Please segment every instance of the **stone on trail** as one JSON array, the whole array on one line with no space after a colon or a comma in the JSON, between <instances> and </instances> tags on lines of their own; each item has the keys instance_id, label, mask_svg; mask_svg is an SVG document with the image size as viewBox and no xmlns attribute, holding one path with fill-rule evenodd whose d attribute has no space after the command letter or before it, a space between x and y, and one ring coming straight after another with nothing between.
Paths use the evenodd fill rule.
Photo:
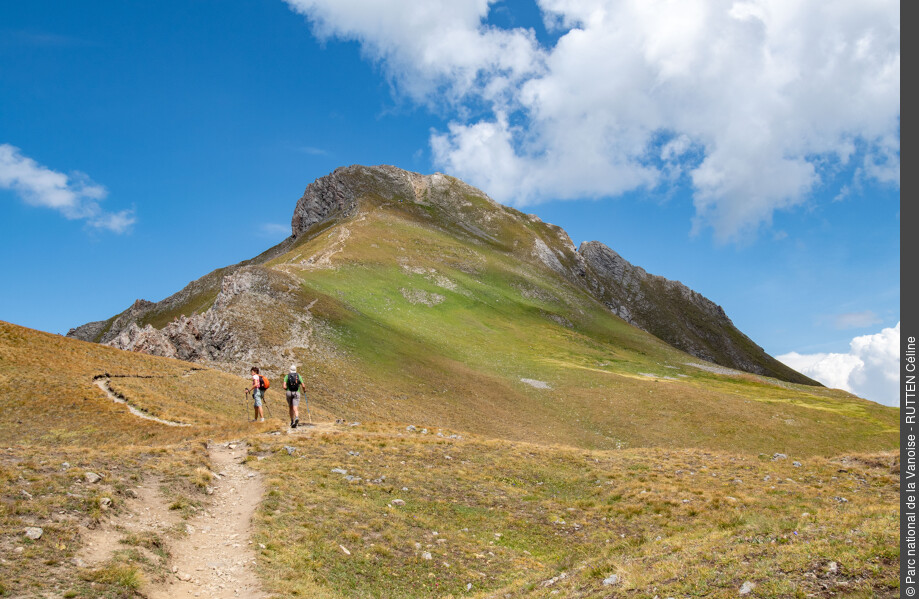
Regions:
<instances>
[{"instance_id":1,"label":"stone on trail","mask_svg":"<svg viewBox=\"0 0 919 599\"><path fill-rule=\"evenodd\" d=\"M36 540L40 539L43 534L43 529L39 527L27 527L24 532L26 537L32 540Z\"/></svg>"}]
</instances>

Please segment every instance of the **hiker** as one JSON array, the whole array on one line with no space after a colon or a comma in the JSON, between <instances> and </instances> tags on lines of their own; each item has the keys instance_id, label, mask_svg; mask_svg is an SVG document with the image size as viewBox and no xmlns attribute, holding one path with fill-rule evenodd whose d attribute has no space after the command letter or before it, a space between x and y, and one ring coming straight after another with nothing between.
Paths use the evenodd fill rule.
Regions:
<instances>
[{"instance_id":1,"label":"hiker","mask_svg":"<svg viewBox=\"0 0 919 599\"><path fill-rule=\"evenodd\" d=\"M252 387L246 390L247 395L252 392L254 407L254 417L255 421L264 422L265 420L263 410L264 393L266 388L263 383L258 367L252 367L250 371L252 378Z\"/></svg>"},{"instance_id":2,"label":"hiker","mask_svg":"<svg viewBox=\"0 0 919 599\"><path fill-rule=\"evenodd\" d=\"M291 365L289 374L284 377L283 387L286 391L286 397L289 408L289 413L291 421L290 428L297 428L299 423L298 407L300 396L299 390L304 384L302 378L296 371L296 365ZM304 400L307 400L304 392Z\"/></svg>"}]
</instances>

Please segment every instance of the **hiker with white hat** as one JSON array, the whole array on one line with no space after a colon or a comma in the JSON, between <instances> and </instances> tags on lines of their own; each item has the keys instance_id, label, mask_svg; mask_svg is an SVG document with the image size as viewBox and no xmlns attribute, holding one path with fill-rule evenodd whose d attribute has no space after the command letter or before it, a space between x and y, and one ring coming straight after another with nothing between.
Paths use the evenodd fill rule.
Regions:
<instances>
[{"instance_id":1,"label":"hiker with white hat","mask_svg":"<svg viewBox=\"0 0 919 599\"><path fill-rule=\"evenodd\" d=\"M299 390L304 384L302 378L296 371L296 365L291 365L289 374L284 377L283 387L286 391L286 397L289 408L289 412L291 421L290 428L297 428L299 423L298 407L300 396Z\"/></svg>"}]
</instances>

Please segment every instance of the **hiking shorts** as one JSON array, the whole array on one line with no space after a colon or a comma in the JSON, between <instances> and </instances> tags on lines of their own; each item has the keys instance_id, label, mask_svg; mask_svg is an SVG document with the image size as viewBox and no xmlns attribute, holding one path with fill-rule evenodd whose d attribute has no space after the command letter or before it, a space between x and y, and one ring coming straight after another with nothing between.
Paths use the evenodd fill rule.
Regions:
<instances>
[{"instance_id":1,"label":"hiking shorts","mask_svg":"<svg viewBox=\"0 0 919 599\"><path fill-rule=\"evenodd\" d=\"M286 391L286 396L287 402L290 407L298 406L300 398L300 394L299 391L291 391Z\"/></svg>"},{"instance_id":2,"label":"hiking shorts","mask_svg":"<svg viewBox=\"0 0 919 599\"><path fill-rule=\"evenodd\" d=\"M253 395L254 407L258 407L262 406L264 393L264 390L258 388L253 391Z\"/></svg>"}]
</instances>

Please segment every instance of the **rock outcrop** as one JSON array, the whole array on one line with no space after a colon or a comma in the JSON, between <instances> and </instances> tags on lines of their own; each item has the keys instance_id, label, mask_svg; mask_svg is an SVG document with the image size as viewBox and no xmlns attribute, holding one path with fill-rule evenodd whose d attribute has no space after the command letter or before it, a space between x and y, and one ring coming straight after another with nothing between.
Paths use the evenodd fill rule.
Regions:
<instances>
[{"instance_id":1,"label":"rock outcrop","mask_svg":"<svg viewBox=\"0 0 919 599\"><path fill-rule=\"evenodd\" d=\"M312 332L312 316L297 291L299 283L284 273L256 266L248 266L236 270L221 279L221 289L211 306L205 311L188 316L180 315L158 330L150 324L142 326L133 320L119 330L106 344L121 349L191 361L207 362L234 368L246 363L279 364L293 360L293 348L310 348ZM280 339L274 332L280 328L286 332Z\"/></svg>"}]
</instances>

